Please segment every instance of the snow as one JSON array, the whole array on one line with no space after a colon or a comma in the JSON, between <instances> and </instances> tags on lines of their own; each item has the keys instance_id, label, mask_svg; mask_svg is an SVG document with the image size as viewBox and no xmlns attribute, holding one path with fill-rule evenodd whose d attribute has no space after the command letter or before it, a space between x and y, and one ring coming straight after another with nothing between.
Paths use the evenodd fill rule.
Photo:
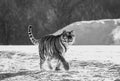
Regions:
<instances>
[{"instance_id":1,"label":"snow","mask_svg":"<svg viewBox=\"0 0 120 81\"><path fill-rule=\"evenodd\" d=\"M105 45L94 45L96 46L88 45L83 46L77 45L73 45L75 46L70 46L66 54L65 55L65 56L68 61L71 60L75 59L76 60L84 60L84 61L88 60L92 60L105 61L110 61L115 63L120 64L120 58L119 60L120 56L120 46L116 46L112 45L109 46ZM28 45L24 46L20 45L22 46L0 46L0 51L14 51L23 53L28 54L29 54L29 55L33 53L37 55L39 55L38 52L38 47L33 45ZM15 56L14 54L14 58L16 58Z\"/></svg>"},{"instance_id":2,"label":"snow","mask_svg":"<svg viewBox=\"0 0 120 81\"><path fill-rule=\"evenodd\" d=\"M68 80L73 81L79 80L78 81L82 80L83 81L89 81L87 80L94 81L112 81L120 78L119 76L120 60L120 46L104 46L106 45L86 46L74 45L69 47L68 51L65 55L65 59L69 62L70 66L70 70L68 71L61 71L57 72L53 71L46 71L40 72L39 65L39 56L37 46L29 45L25 45L27 46L0 46L0 77L1 81L39 81L37 80L44 81L50 81L48 80L57 81L64 81Z\"/></svg>"},{"instance_id":3,"label":"snow","mask_svg":"<svg viewBox=\"0 0 120 81\"><path fill-rule=\"evenodd\" d=\"M120 44L120 40L119 36L120 38L119 30L120 32L119 28L120 24L120 19L104 19L102 20L97 20L85 21L81 21L75 22L54 33L56 36L56 34L60 34L63 30L74 30L75 32L76 39L74 44L77 45L109 45Z\"/></svg>"},{"instance_id":4,"label":"snow","mask_svg":"<svg viewBox=\"0 0 120 81\"><path fill-rule=\"evenodd\" d=\"M18 51L22 52L33 53L38 51L37 46L33 45L28 45L30 46L26 45L17 45L19 46L15 45L14 46L12 45L4 45L2 46L1 44L0 49L2 51Z\"/></svg>"},{"instance_id":5,"label":"snow","mask_svg":"<svg viewBox=\"0 0 120 81\"><path fill-rule=\"evenodd\" d=\"M90 45L86 46L82 46L76 45L78 46L71 46L66 55L67 58L70 58L68 60L76 59L79 60L87 61L92 60L96 60L102 62L109 62L107 61L112 62L118 64L120 64L120 49L119 51L120 47L120 46L112 46L114 45L109 46L105 45L107 46L103 45L88 46Z\"/></svg>"}]
</instances>

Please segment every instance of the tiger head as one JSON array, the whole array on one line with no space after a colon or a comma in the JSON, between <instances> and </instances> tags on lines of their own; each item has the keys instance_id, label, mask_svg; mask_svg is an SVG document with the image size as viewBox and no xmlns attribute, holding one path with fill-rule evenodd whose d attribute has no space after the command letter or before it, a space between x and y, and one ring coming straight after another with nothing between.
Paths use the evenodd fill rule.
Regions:
<instances>
[{"instance_id":1,"label":"tiger head","mask_svg":"<svg viewBox=\"0 0 120 81\"><path fill-rule=\"evenodd\" d=\"M64 30L61 35L62 39L63 42L69 45L73 44L75 39L74 31L72 30L73 31L68 31Z\"/></svg>"}]
</instances>

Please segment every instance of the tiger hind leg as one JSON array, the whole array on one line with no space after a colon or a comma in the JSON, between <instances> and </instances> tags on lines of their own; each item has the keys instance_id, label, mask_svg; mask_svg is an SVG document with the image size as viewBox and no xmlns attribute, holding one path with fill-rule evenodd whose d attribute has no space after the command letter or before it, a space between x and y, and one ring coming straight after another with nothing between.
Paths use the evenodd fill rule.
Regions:
<instances>
[{"instance_id":1,"label":"tiger hind leg","mask_svg":"<svg viewBox=\"0 0 120 81\"><path fill-rule=\"evenodd\" d=\"M45 61L45 59L41 59L40 57L40 70L44 70L43 65Z\"/></svg>"},{"instance_id":2,"label":"tiger hind leg","mask_svg":"<svg viewBox=\"0 0 120 81\"><path fill-rule=\"evenodd\" d=\"M50 70L54 69L53 68L51 65L51 59L47 59L47 63Z\"/></svg>"},{"instance_id":3,"label":"tiger hind leg","mask_svg":"<svg viewBox=\"0 0 120 81\"><path fill-rule=\"evenodd\" d=\"M58 62L56 66L55 71L59 71L60 69L60 67L61 63L59 59Z\"/></svg>"}]
</instances>

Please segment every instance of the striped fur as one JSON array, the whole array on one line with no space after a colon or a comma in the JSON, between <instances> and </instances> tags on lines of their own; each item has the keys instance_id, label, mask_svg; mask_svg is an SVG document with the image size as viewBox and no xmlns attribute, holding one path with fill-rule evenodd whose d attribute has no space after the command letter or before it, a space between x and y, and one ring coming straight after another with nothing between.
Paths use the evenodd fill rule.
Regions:
<instances>
[{"instance_id":1,"label":"striped fur","mask_svg":"<svg viewBox=\"0 0 120 81\"><path fill-rule=\"evenodd\" d=\"M55 36L56 35L49 35L42 37L39 39L35 39L32 33L32 29L31 28L33 27L29 26L28 29L28 31L29 37L32 43L36 45L36 44L39 45L39 49L40 63L40 69L42 69L42 67L43 63L47 60L47 61L50 69L54 68L51 66L51 61L52 59L56 59L57 61L58 62L55 70L59 70L60 68L60 64L62 63L64 67L65 70L69 70L69 65L68 63L63 56L64 56L64 54L67 50L68 46L72 44L74 39L74 36L73 31L68 31L70 32L66 31L62 31L64 32L60 34Z\"/></svg>"},{"instance_id":2,"label":"striped fur","mask_svg":"<svg viewBox=\"0 0 120 81\"><path fill-rule=\"evenodd\" d=\"M29 25L28 30L28 34L31 41L34 45L38 45L38 40L34 38L33 34L32 33L32 27L33 26Z\"/></svg>"}]
</instances>

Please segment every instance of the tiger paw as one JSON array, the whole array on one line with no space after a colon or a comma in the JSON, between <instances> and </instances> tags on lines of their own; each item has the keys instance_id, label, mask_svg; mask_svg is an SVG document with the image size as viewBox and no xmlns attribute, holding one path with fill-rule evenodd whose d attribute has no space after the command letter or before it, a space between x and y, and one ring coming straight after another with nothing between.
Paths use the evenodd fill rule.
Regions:
<instances>
[{"instance_id":1,"label":"tiger paw","mask_svg":"<svg viewBox=\"0 0 120 81\"><path fill-rule=\"evenodd\" d=\"M65 71L66 70L69 70L69 63L66 62L64 66Z\"/></svg>"},{"instance_id":2,"label":"tiger paw","mask_svg":"<svg viewBox=\"0 0 120 81\"><path fill-rule=\"evenodd\" d=\"M54 68L51 66L49 66L49 69L52 70Z\"/></svg>"},{"instance_id":3,"label":"tiger paw","mask_svg":"<svg viewBox=\"0 0 120 81\"><path fill-rule=\"evenodd\" d=\"M61 70L58 66L57 68L56 66L55 71L60 71Z\"/></svg>"}]
</instances>

